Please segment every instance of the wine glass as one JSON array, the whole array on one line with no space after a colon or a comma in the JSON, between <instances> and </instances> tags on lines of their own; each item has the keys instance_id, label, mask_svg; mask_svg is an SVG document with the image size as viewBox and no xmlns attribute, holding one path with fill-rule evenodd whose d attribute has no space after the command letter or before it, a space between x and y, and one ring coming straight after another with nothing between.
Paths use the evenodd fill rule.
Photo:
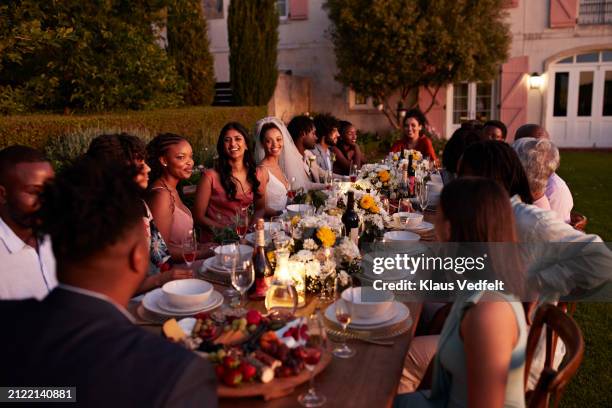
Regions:
<instances>
[{"instance_id":1,"label":"wine glass","mask_svg":"<svg viewBox=\"0 0 612 408\"><path fill-rule=\"evenodd\" d=\"M246 314L246 311L243 306L246 304L245 300L245 295L249 288L253 285L255 278L254 269L251 260L247 260L242 263L242 268L233 268L231 271L231 281L232 285L240 294L240 299L237 311L241 314Z\"/></svg>"},{"instance_id":2,"label":"wine glass","mask_svg":"<svg viewBox=\"0 0 612 408\"><path fill-rule=\"evenodd\" d=\"M398 211L401 212L411 212L412 210L412 206L409 198L401 198L399 202L399 206Z\"/></svg>"},{"instance_id":3,"label":"wine glass","mask_svg":"<svg viewBox=\"0 0 612 408\"><path fill-rule=\"evenodd\" d=\"M244 241L245 238L248 231L249 225L249 207L241 207L236 216L236 232L240 239Z\"/></svg>"},{"instance_id":4,"label":"wine glass","mask_svg":"<svg viewBox=\"0 0 612 408\"><path fill-rule=\"evenodd\" d=\"M195 236L191 230L190 233L186 235L182 241L182 255L186 265L191 268L192 263L195 261L197 253L197 242Z\"/></svg>"},{"instance_id":5,"label":"wine glass","mask_svg":"<svg viewBox=\"0 0 612 408\"><path fill-rule=\"evenodd\" d=\"M281 233L284 229L283 222L283 217L281 216L274 216L276 217L271 217L270 222L268 225L269 227L269 235L272 241L273 242L274 242L279 239Z\"/></svg>"},{"instance_id":6,"label":"wine glass","mask_svg":"<svg viewBox=\"0 0 612 408\"><path fill-rule=\"evenodd\" d=\"M314 313L309 316L305 321L307 338L305 346L299 349L306 368L310 372L309 389L298 397L298 402L305 407L319 407L324 405L327 399L324 395L316 391L314 381L316 367L324 353L326 353L328 345L326 332L321 318L319 309L317 308ZM301 327L299 332L303 331Z\"/></svg>"},{"instance_id":7,"label":"wine glass","mask_svg":"<svg viewBox=\"0 0 612 408\"><path fill-rule=\"evenodd\" d=\"M292 177L289 184L289 188L287 192L287 193L288 200L291 204L297 193L296 178Z\"/></svg>"},{"instance_id":8,"label":"wine glass","mask_svg":"<svg viewBox=\"0 0 612 408\"><path fill-rule=\"evenodd\" d=\"M238 242L234 240L223 241L219 249L220 257L220 266L224 269L230 272L230 276L236 268L237 270L238 263L240 256L240 248ZM223 294L227 298L230 305L233 305L239 293L231 287L224 290Z\"/></svg>"},{"instance_id":9,"label":"wine glass","mask_svg":"<svg viewBox=\"0 0 612 408\"><path fill-rule=\"evenodd\" d=\"M428 189L427 184L425 180L424 180L417 184L417 196L419 203L420 208L423 213L425 212L428 204Z\"/></svg>"},{"instance_id":10,"label":"wine glass","mask_svg":"<svg viewBox=\"0 0 612 408\"><path fill-rule=\"evenodd\" d=\"M357 175L358 173L357 166L351 164L349 176L350 182L353 183L357 181Z\"/></svg>"},{"instance_id":11,"label":"wine glass","mask_svg":"<svg viewBox=\"0 0 612 408\"><path fill-rule=\"evenodd\" d=\"M339 344L333 351L334 356L341 358L352 358L356 353L356 351L348 346L346 342L346 331L352 319L352 306L354 291L354 289L350 287L341 293L339 289L336 291L337 295L337 299L335 303L335 315L336 319L343 329L342 343Z\"/></svg>"}]
</instances>

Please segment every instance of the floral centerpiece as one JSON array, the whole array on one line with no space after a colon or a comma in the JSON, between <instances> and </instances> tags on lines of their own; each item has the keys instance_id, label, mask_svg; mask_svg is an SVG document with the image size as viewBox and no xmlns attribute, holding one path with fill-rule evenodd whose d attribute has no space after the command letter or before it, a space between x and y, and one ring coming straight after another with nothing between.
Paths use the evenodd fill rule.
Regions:
<instances>
[{"instance_id":1,"label":"floral centerpiece","mask_svg":"<svg viewBox=\"0 0 612 408\"><path fill-rule=\"evenodd\" d=\"M368 181L370 189L374 189L383 194L387 194L392 190L397 187L401 175L397 176L397 170L394 166L390 166L385 164L367 164L362 167L360 174L360 179L358 183L362 181ZM365 190L362 182L362 186L361 188Z\"/></svg>"}]
</instances>

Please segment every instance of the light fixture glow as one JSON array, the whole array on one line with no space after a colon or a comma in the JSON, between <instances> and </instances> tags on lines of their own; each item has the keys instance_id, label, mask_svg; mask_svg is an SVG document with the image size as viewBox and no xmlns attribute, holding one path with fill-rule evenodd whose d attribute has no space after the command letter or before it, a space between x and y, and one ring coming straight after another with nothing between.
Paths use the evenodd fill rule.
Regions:
<instances>
[{"instance_id":1,"label":"light fixture glow","mask_svg":"<svg viewBox=\"0 0 612 408\"><path fill-rule=\"evenodd\" d=\"M534 89L539 90L543 87L544 83L544 79L542 75L541 75L536 72L535 72L530 75L529 80L529 85L530 89Z\"/></svg>"}]
</instances>

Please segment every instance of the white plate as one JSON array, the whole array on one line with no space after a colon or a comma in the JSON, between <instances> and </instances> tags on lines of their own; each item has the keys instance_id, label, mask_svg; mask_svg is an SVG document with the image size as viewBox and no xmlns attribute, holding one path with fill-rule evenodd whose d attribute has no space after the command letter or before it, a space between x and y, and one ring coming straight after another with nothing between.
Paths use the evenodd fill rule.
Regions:
<instances>
[{"instance_id":1,"label":"white plate","mask_svg":"<svg viewBox=\"0 0 612 408\"><path fill-rule=\"evenodd\" d=\"M408 227L404 228L404 229L415 232L421 232L431 230L434 228L434 224L424 221L422 221L419 225L412 227Z\"/></svg>"},{"instance_id":2,"label":"white plate","mask_svg":"<svg viewBox=\"0 0 612 408\"><path fill-rule=\"evenodd\" d=\"M386 242L415 242L420 240L420 236L412 232L404 230L400 230L396 231L391 231L385 232L383 236Z\"/></svg>"},{"instance_id":3,"label":"white plate","mask_svg":"<svg viewBox=\"0 0 612 408\"><path fill-rule=\"evenodd\" d=\"M189 316L201 312L205 312L214 309L222 304L224 299L222 294L213 290L208 300L203 304L201 309L187 312L183 311L172 312L162 309L158 304L158 300L163 296L163 292L159 288L147 293L144 297L142 303L143 307L148 311L163 316Z\"/></svg>"},{"instance_id":4,"label":"white plate","mask_svg":"<svg viewBox=\"0 0 612 408\"><path fill-rule=\"evenodd\" d=\"M208 307L208 305L214 303L216 299L212 299L209 297L206 301L199 305L186 309L177 308L169 304L165 296L162 295L156 299L157 306L169 313L196 313Z\"/></svg>"},{"instance_id":5,"label":"white plate","mask_svg":"<svg viewBox=\"0 0 612 408\"><path fill-rule=\"evenodd\" d=\"M256 246L255 241L256 241L255 232L250 232L252 233L248 233L245 237L246 241L254 247ZM268 235L268 233L264 232L265 240L266 245L268 245L271 241Z\"/></svg>"},{"instance_id":6,"label":"white plate","mask_svg":"<svg viewBox=\"0 0 612 408\"><path fill-rule=\"evenodd\" d=\"M402 303L394 301L392 306L386 314L381 318L377 318L378 322L374 322L374 319L370 320L362 319L357 319L349 324L348 328L361 329L376 329L386 327L400 322L404 320L409 316L410 312L407 306ZM335 314L335 303L333 303L325 310L325 317L334 323L341 326L341 325L337 320Z\"/></svg>"},{"instance_id":7,"label":"white plate","mask_svg":"<svg viewBox=\"0 0 612 408\"><path fill-rule=\"evenodd\" d=\"M218 265L217 260L216 262L216 257L212 257L204 260L200 269L204 271L205 270L210 270L217 273L225 274L229 275L230 274L230 270L222 267L223 266Z\"/></svg>"}]
</instances>

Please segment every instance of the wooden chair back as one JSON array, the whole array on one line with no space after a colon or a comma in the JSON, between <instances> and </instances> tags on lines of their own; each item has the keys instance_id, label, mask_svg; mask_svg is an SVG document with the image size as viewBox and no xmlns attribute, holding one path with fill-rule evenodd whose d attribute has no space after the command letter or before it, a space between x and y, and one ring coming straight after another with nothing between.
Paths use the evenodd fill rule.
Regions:
<instances>
[{"instance_id":1,"label":"wooden chair back","mask_svg":"<svg viewBox=\"0 0 612 408\"><path fill-rule=\"evenodd\" d=\"M574 320L555 305L545 304L538 308L528 336L526 355L525 375L524 379L526 388L533 357L544 326L546 325L546 355L544 368L534 390L527 395L527 407L536 408L557 407L563 391L580 366L584 353L584 340L580 329ZM554 354L553 335L557 335L563 342L566 348L566 356L557 370L553 369ZM552 396L553 403L549 405L549 401Z\"/></svg>"},{"instance_id":2,"label":"wooden chair back","mask_svg":"<svg viewBox=\"0 0 612 408\"><path fill-rule=\"evenodd\" d=\"M588 222L588 218L585 216L577 212L573 211L570 214L570 225L575 229L583 232L587 229L586 228Z\"/></svg>"}]
</instances>

